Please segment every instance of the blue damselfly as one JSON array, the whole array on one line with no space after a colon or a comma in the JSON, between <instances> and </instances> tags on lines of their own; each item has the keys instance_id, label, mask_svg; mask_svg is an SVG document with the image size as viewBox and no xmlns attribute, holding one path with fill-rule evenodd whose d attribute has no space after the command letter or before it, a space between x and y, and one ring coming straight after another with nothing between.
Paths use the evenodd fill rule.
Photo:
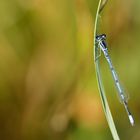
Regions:
<instances>
[{"instance_id":1,"label":"blue damselfly","mask_svg":"<svg viewBox=\"0 0 140 140\"><path fill-rule=\"evenodd\" d=\"M128 97L125 93L121 85L117 74L115 70L110 57L108 51L106 41L106 35L104 34L100 34L102 35L97 35L96 38L96 43L97 49L98 49L103 52L104 55L109 65L110 70L113 78L114 80L115 85L117 90L118 96L121 102L124 106L126 110L128 117L132 126L134 125L134 120L132 115L129 110L128 105ZM99 60L100 54L95 58L95 62L98 58Z\"/></svg>"}]
</instances>

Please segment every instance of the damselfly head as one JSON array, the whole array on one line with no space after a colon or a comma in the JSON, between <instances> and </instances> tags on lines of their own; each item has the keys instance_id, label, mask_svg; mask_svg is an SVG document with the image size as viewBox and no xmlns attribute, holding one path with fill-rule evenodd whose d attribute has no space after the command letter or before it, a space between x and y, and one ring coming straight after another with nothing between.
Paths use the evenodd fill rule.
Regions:
<instances>
[{"instance_id":1,"label":"damselfly head","mask_svg":"<svg viewBox=\"0 0 140 140\"><path fill-rule=\"evenodd\" d=\"M102 35L97 35L96 38L97 43L101 43L100 44L105 50L107 48L106 41L106 35L104 34L100 34Z\"/></svg>"},{"instance_id":2,"label":"damselfly head","mask_svg":"<svg viewBox=\"0 0 140 140\"><path fill-rule=\"evenodd\" d=\"M100 34L102 35L97 35L96 38L98 40L106 40L106 34Z\"/></svg>"}]
</instances>

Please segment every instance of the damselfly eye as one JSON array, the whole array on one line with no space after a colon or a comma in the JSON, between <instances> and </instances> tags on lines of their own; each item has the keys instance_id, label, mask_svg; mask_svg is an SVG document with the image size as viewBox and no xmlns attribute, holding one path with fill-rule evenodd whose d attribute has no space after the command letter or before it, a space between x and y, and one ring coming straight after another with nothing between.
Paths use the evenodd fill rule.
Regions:
<instances>
[{"instance_id":1,"label":"damselfly eye","mask_svg":"<svg viewBox=\"0 0 140 140\"><path fill-rule=\"evenodd\" d=\"M106 39L106 35L104 33L103 35L102 33L101 38L105 40Z\"/></svg>"},{"instance_id":2,"label":"damselfly eye","mask_svg":"<svg viewBox=\"0 0 140 140\"><path fill-rule=\"evenodd\" d=\"M99 40L100 39L100 35L97 35L96 38L96 40Z\"/></svg>"}]
</instances>

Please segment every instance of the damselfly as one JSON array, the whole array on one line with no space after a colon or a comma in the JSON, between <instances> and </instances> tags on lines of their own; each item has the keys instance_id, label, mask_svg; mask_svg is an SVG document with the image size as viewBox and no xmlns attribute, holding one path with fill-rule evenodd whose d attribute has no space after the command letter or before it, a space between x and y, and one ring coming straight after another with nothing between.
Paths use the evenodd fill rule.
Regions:
<instances>
[{"instance_id":1,"label":"damselfly","mask_svg":"<svg viewBox=\"0 0 140 140\"><path fill-rule=\"evenodd\" d=\"M127 102L128 104L128 99L121 85L117 74L115 70L110 57L108 51L106 41L106 35L104 34L100 34L102 35L97 35L96 38L96 43L97 49L100 49L103 53L109 65L110 70L113 78L114 80L115 85L117 90L118 95L121 102L124 106L126 110L128 117L132 126L134 125L134 120L132 115L129 110L128 106ZM95 58L95 62L99 57L101 55L97 56L97 58Z\"/></svg>"}]
</instances>

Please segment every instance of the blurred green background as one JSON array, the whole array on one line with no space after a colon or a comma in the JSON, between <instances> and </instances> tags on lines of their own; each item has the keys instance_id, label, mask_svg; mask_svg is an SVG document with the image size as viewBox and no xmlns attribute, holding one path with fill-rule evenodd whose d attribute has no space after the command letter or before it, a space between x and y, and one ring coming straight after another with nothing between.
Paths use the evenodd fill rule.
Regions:
<instances>
[{"instance_id":1,"label":"blurred green background","mask_svg":"<svg viewBox=\"0 0 140 140\"><path fill-rule=\"evenodd\" d=\"M93 56L93 29L98 0L0 0L0 140L113 140L103 112L96 79ZM140 76L140 14L139 15L140 4L140 0L109 0L102 14L100 28L102 32L107 34L107 40L111 57L115 67L123 84L130 96L129 106L135 118L135 126L131 127L123 106L118 101L113 81L106 62L102 55L101 60L102 74L108 99L117 129L122 140L140 140L140 96L139 92Z\"/></svg>"}]
</instances>

